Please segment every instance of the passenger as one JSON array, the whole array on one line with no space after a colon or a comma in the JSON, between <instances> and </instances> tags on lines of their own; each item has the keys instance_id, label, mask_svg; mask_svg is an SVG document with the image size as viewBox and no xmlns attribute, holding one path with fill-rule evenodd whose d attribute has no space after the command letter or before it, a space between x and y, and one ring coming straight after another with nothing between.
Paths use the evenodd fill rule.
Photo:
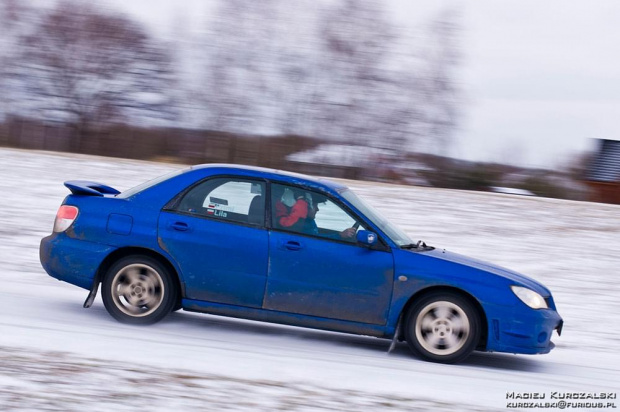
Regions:
<instances>
[{"instance_id":1,"label":"passenger","mask_svg":"<svg viewBox=\"0 0 620 412\"><path fill-rule=\"evenodd\" d=\"M274 192L274 196L273 198L277 199L274 205L276 222L279 226L279 219L282 217L287 216L290 212L291 207L295 204L295 200L294 196L291 190L282 186L278 185L274 185L273 188Z\"/></svg>"},{"instance_id":2,"label":"passenger","mask_svg":"<svg viewBox=\"0 0 620 412\"><path fill-rule=\"evenodd\" d=\"M309 203L305 193L301 190L294 189L293 193L295 201L288 214L283 216L277 217L276 222L283 228L295 231L302 232L308 216Z\"/></svg>"}]
</instances>

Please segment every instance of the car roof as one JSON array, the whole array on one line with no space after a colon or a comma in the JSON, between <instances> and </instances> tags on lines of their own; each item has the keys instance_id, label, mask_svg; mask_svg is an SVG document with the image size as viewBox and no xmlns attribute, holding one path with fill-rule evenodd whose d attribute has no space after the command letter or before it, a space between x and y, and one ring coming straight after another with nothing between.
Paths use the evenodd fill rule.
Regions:
<instances>
[{"instance_id":1,"label":"car roof","mask_svg":"<svg viewBox=\"0 0 620 412\"><path fill-rule=\"evenodd\" d=\"M259 176L271 179L278 179L288 181L291 183L309 183L315 185L323 186L338 192L347 189L346 185L330 180L298 173L275 169L253 166L234 164L202 164L192 166L187 170L201 170L218 169L218 171L243 172L251 172L252 175Z\"/></svg>"}]
</instances>

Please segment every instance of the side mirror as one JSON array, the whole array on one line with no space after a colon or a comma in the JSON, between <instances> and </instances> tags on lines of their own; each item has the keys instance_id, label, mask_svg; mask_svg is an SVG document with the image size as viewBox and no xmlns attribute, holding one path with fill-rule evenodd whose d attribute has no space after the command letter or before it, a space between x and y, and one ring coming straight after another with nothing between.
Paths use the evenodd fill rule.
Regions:
<instances>
[{"instance_id":1,"label":"side mirror","mask_svg":"<svg viewBox=\"0 0 620 412\"><path fill-rule=\"evenodd\" d=\"M374 245L378 242L378 238L377 235L373 232L365 230L361 230L357 232L356 238L357 242L364 245L369 246L369 247Z\"/></svg>"}]
</instances>

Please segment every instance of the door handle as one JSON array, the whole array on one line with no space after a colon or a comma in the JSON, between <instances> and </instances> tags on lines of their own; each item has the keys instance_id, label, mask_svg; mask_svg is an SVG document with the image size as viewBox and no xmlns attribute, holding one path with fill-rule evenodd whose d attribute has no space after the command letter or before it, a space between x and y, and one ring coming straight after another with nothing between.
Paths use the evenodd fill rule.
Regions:
<instances>
[{"instance_id":1,"label":"door handle","mask_svg":"<svg viewBox=\"0 0 620 412\"><path fill-rule=\"evenodd\" d=\"M170 225L170 227L173 229L177 231L188 231L189 229L189 225L183 222L175 222Z\"/></svg>"},{"instance_id":2,"label":"door handle","mask_svg":"<svg viewBox=\"0 0 620 412\"><path fill-rule=\"evenodd\" d=\"M284 247L289 250L293 251L297 251L301 249L303 247L301 243L294 241L289 241L284 243Z\"/></svg>"}]
</instances>

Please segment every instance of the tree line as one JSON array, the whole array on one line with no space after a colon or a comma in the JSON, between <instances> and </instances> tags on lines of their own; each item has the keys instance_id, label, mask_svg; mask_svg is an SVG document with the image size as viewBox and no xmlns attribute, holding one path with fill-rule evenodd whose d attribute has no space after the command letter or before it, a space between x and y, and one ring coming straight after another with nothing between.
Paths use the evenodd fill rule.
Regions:
<instances>
[{"instance_id":1,"label":"tree line","mask_svg":"<svg viewBox=\"0 0 620 412\"><path fill-rule=\"evenodd\" d=\"M73 149L79 151L91 134L123 124L151 128L197 129L244 135L294 135L387 149L399 154L426 145L443 154L458 124L459 104L456 74L460 60L458 44L458 15L452 11L443 12L411 34L398 27L381 0L288 1L284 0L216 0L201 33L189 39L182 36L167 41L149 32L142 23L120 12L76 0L62 0L42 8L23 0L0 0L0 121L14 115L71 128Z\"/></svg>"}]
</instances>

